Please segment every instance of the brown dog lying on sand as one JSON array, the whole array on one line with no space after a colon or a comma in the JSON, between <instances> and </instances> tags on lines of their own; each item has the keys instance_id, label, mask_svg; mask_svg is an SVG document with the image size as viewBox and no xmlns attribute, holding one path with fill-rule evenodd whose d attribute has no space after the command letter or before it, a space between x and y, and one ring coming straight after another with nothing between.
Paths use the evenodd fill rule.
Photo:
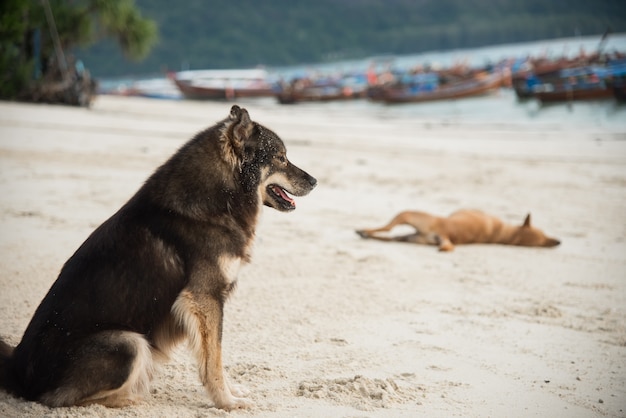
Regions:
<instances>
[{"instance_id":1,"label":"brown dog lying on sand","mask_svg":"<svg viewBox=\"0 0 626 418\"><path fill-rule=\"evenodd\" d=\"M542 231L531 226L531 218L529 213L521 226L509 225L497 218L477 210L459 210L446 218L434 216L423 212L411 211L401 212L386 225L380 228L355 231L363 238L371 238L386 241L408 242L418 244L437 245L440 251L452 251L455 245L477 243L484 243L501 244L534 247L553 247L560 244L559 240L546 236ZM374 235L381 232L387 232L399 225L409 225L416 229L415 233L393 237Z\"/></svg>"}]
</instances>

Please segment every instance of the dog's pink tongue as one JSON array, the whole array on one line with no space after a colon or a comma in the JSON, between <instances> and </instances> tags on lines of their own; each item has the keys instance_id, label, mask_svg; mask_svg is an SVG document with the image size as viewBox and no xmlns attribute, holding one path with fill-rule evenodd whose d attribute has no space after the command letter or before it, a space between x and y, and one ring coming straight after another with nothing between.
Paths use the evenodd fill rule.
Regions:
<instances>
[{"instance_id":1,"label":"dog's pink tongue","mask_svg":"<svg viewBox=\"0 0 626 418\"><path fill-rule=\"evenodd\" d=\"M291 205L295 207L296 206L296 202L290 197L286 194L286 193L281 187L277 186L275 186L274 189L284 200L288 201Z\"/></svg>"}]
</instances>

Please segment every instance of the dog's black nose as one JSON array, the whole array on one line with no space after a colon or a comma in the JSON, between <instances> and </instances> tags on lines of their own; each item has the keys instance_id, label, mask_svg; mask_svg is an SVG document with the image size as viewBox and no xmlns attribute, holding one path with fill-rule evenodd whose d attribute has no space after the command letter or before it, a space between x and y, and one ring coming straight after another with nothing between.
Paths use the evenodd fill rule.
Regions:
<instances>
[{"instance_id":1,"label":"dog's black nose","mask_svg":"<svg viewBox=\"0 0 626 418\"><path fill-rule=\"evenodd\" d=\"M309 184L313 187L316 186L317 182L316 178L313 177L309 175L308 182L309 180Z\"/></svg>"}]
</instances>

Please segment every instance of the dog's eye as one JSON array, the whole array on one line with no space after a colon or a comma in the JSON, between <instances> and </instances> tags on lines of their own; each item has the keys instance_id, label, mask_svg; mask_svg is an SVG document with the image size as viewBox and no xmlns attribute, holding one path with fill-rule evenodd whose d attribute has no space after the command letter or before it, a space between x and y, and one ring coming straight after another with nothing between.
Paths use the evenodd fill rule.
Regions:
<instances>
[{"instance_id":1,"label":"dog's eye","mask_svg":"<svg viewBox=\"0 0 626 418\"><path fill-rule=\"evenodd\" d=\"M279 156L277 157L279 161L279 162L284 163L286 162L286 160L285 156Z\"/></svg>"}]
</instances>

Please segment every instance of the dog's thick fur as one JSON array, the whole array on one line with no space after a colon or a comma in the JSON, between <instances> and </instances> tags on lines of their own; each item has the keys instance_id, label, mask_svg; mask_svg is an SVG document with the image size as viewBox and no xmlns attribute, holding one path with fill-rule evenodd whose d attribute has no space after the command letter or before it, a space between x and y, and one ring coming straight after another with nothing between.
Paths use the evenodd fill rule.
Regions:
<instances>
[{"instance_id":1,"label":"dog's thick fur","mask_svg":"<svg viewBox=\"0 0 626 418\"><path fill-rule=\"evenodd\" d=\"M380 228L355 231L363 238L371 238L386 241L395 241L438 246L440 251L452 251L455 245L477 243L502 244L533 247L553 247L560 244L559 240L548 237L540 230L531 226L531 218L529 213L526 217L523 224L519 226L509 225L497 218L477 210L460 210L445 218L431 215L423 212L413 211L407 211L399 213L386 225ZM383 232L388 232L398 225L408 225L415 228L416 232L411 234L393 237L376 234Z\"/></svg>"},{"instance_id":2,"label":"dog's thick fur","mask_svg":"<svg viewBox=\"0 0 626 418\"><path fill-rule=\"evenodd\" d=\"M155 359L164 359L175 344L186 339L198 362L200 378L216 407L228 410L250 406L243 391L229 383L223 371L221 353L223 304L235 285L238 266L249 261L258 216L263 204L281 211L295 210L295 201L285 193L301 196L310 192L317 182L314 178L288 161L284 144L274 132L250 120L247 110L233 106L228 118L198 134L157 170L120 210L96 229L65 264L56 280L36 311L18 346L13 348L0 341L0 386L15 395L51 406L65 406L98 403L108 406L123 406L139 400L147 391Z\"/></svg>"}]
</instances>

